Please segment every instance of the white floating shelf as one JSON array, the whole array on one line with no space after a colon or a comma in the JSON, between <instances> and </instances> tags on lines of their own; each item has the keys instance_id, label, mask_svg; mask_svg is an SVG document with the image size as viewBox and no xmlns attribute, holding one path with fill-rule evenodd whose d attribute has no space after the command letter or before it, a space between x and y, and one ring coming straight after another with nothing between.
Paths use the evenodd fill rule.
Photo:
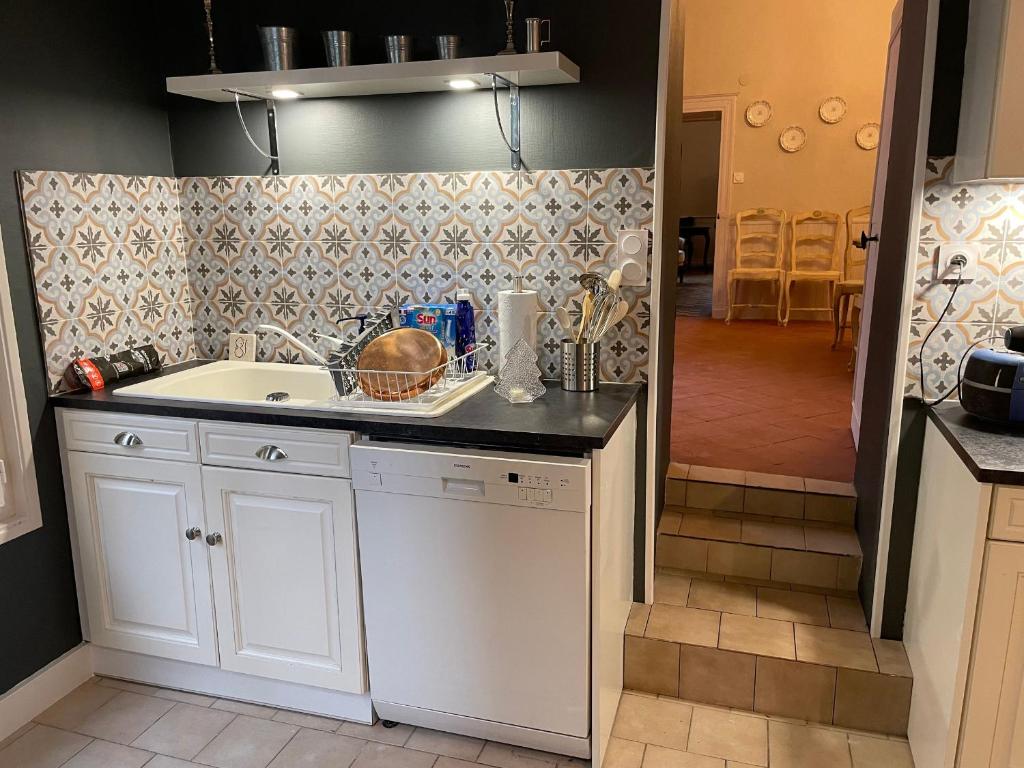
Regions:
<instances>
[{"instance_id":1,"label":"white floating shelf","mask_svg":"<svg viewBox=\"0 0 1024 768\"><path fill-rule=\"evenodd\" d=\"M560 52L550 51L541 53L439 60L286 70L175 77L167 78L167 92L215 102L225 102L234 100L233 90L261 97L269 97L273 89L286 88L298 91L305 98L324 98L352 96L413 93L451 90L448 81L454 78L476 79L482 88L490 85L489 73L495 73L509 81L522 87L579 83L580 68Z\"/></svg>"}]
</instances>

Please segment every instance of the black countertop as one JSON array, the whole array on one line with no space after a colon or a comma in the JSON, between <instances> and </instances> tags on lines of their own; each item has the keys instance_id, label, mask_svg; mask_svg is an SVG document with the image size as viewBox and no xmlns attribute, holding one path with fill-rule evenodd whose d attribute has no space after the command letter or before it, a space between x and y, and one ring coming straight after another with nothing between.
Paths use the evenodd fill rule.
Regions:
<instances>
[{"instance_id":1,"label":"black countertop","mask_svg":"<svg viewBox=\"0 0 1024 768\"><path fill-rule=\"evenodd\" d=\"M978 482L1014 485L1024 485L1024 428L1011 428L989 423L969 414L957 404L946 404L928 409L930 418L964 462Z\"/></svg>"},{"instance_id":2,"label":"black countertop","mask_svg":"<svg viewBox=\"0 0 1024 768\"><path fill-rule=\"evenodd\" d=\"M544 396L529 404L510 404L488 387L444 415L433 418L421 418L271 406L249 405L115 395L118 384L99 391L57 395L51 398L54 405L60 407L209 420L355 431L373 437L507 450L576 454L605 447L621 422L637 400L642 387L636 384L601 384L597 392L574 393L562 391L557 382L546 382L548 390ZM195 361L170 367L159 373L127 380L122 387L202 365L208 361Z\"/></svg>"}]
</instances>

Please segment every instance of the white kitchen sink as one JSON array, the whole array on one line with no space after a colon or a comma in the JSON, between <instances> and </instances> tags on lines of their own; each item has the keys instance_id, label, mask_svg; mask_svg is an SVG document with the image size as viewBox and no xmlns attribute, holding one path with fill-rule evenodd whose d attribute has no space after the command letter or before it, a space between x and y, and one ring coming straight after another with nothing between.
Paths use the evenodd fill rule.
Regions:
<instances>
[{"instance_id":1,"label":"white kitchen sink","mask_svg":"<svg viewBox=\"0 0 1024 768\"><path fill-rule=\"evenodd\" d=\"M417 401L391 403L373 400L359 393L343 398L337 396L330 373L324 368L306 365L228 361L219 361L116 389L113 394L122 396L229 403L275 407L323 409L423 417L433 417L446 413L493 381L492 377L478 373L454 384L442 380Z\"/></svg>"}]
</instances>

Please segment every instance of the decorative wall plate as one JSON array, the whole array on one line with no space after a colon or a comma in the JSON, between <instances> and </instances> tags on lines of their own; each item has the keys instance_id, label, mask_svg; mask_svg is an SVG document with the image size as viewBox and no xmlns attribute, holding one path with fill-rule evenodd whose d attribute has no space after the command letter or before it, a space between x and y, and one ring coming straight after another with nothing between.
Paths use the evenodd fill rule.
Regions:
<instances>
[{"instance_id":1,"label":"decorative wall plate","mask_svg":"<svg viewBox=\"0 0 1024 768\"><path fill-rule=\"evenodd\" d=\"M878 147L880 135L880 125L877 123L866 123L857 130L855 138L857 144L861 149L868 150L873 150Z\"/></svg>"},{"instance_id":2,"label":"decorative wall plate","mask_svg":"<svg viewBox=\"0 0 1024 768\"><path fill-rule=\"evenodd\" d=\"M768 123L772 116L772 106L768 101L760 100L752 103L745 109L745 120L750 127L762 127Z\"/></svg>"},{"instance_id":3,"label":"decorative wall plate","mask_svg":"<svg viewBox=\"0 0 1024 768\"><path fill-rule=\"evenodd\" d=\"M786 152L793 153L800 151L804 146L806 142L806 132L800 126L792 125L783 130L779 138L780 147Z\"/></svg>"},{"instance_id":4,"label":"decorative wall plate","mask_svg":"<svg viewBox=\"0 0 1024 768\"><path fill-rule=\"evenodd\" d=\"M838 123L845 117L847 110L847 103L842 97L834 96L825 99L821 104L819 108L819 115L822 121L828 124L834 124Z\"/></svg>"}]
</instances>

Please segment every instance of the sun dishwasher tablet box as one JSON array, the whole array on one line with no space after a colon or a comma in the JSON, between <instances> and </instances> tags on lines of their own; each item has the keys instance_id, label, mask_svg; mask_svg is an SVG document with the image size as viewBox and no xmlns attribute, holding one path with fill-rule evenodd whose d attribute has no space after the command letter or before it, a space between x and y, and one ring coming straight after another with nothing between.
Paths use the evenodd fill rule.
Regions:
<instances>
[{"instance_id":1,"label":"sun dishwasher tablet box","mask_svg":"<svg viewBox=\"0 0 1024 768\"><path fill-rule=\"evenodd\" d=\"M435 335L442 343L450 360L456 357L457 322L457 304L408 304L400 307L399 311L401 327L419 328Z\"/></svg>"}]
</instances>

